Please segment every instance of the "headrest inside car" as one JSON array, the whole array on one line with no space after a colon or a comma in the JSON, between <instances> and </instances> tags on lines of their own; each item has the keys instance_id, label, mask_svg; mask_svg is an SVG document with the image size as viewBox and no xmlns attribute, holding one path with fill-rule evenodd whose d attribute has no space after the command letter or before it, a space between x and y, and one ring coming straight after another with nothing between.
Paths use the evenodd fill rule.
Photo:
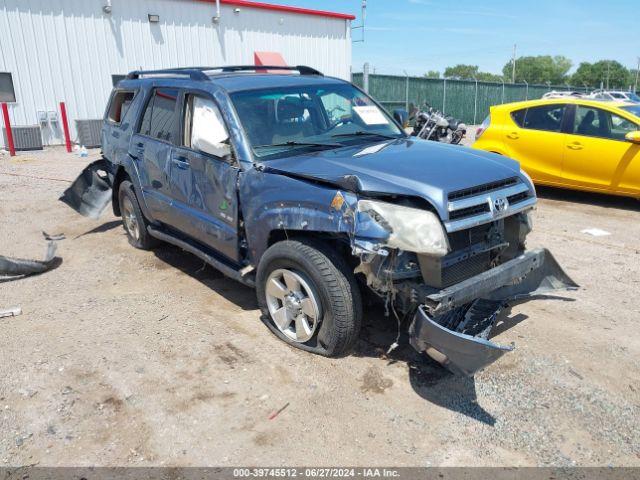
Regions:
<instances>
[{"instance_id":1,"label":"headrest inside car","mask_svg":"<svg viewBox=\"0 0 640 480\"><path fill-rule=\"evenodd\" d=\"M285 122L289 121L303 117L305 109L299 99L282 99L277 102L276 111L276 120L279 122Z\"/></svg>"}]
</instances>

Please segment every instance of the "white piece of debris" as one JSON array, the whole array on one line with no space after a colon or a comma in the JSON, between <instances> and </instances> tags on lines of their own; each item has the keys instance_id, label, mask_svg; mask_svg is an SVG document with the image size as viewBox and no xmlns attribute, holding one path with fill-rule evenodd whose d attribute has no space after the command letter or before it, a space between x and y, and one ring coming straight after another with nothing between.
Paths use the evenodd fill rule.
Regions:
<instances>
[{"instance_id":1,"label":"white piece of debris","mask_svg":"<svg viewBox=\"0 0 640 480\"><path fill-rule=\"evenodd\" d=\"M589 228L581 231L581 233L590 235L596 237L608 236L612 234L611 233L607 231L597 228Z\"/></svg>"},{"instance_id":2,"label":"white piece of debris","mask_svg":"<svg viewBox=\"0 0 640 480\"><path fill-rule=\"evenodd\" d=\"M0 310L0 318L10 317L15 316L21 315L22 313L21 307L17 306L18 307L14 307L4 310Z\"/></svg>"}]
</instances>

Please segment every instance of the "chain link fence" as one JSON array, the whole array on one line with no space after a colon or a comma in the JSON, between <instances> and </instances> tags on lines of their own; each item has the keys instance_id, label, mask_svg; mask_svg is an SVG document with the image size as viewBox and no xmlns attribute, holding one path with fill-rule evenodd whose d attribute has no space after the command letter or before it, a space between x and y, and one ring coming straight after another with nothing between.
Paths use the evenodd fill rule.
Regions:
<instances>
[{"instance_id":1,"label":"chain link fence","mask_svg":"<svg viewBox=\"0 0 640 480\"><path fill-rule=\"evenodd\" d=\"M365 90L389 111L400 108L409 110L411 105L422 107L425 102L447 114L459 119L468 124L479 124L489 113L489 108L494 105L505 103L541 98L544 93L554 90L559 91L578 91L588 93L588 89L569 86L539 85L501 83L469 80L433 79L421 77L369 74L365 69L364 73L352 73L352 82Z\"/></svg>"}]
</instances>

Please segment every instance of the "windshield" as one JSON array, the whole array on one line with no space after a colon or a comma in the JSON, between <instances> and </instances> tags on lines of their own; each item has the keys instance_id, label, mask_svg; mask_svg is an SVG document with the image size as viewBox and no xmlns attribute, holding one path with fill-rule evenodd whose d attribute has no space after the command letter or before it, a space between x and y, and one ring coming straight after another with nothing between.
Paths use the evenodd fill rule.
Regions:
<instances>
[{"instance_id":1,"label":"windshield","mask_svg":"<svg viewBox=\"0 0 640 480\"><path fill-rule=\"evenodd\" d=\"M631 113L637 117L640 118L640 105L634 105L630 106L627 106L621 107L621 109Z\"/></svg>"},{"instance_id":2,"label":"windshield","mask_svg":"<svg viewBox=\"0 0 640 480\"><path fill-rule=\"evenodd\" d=\"M231 94L231 99L250 142L254 155L262 160L368 142L378 142L385 139L394 139L405 135L387 113L381 109L366 95L349 84L325 84L327 85L299 86L244 91Z\"/></svg>"}]
</instances>

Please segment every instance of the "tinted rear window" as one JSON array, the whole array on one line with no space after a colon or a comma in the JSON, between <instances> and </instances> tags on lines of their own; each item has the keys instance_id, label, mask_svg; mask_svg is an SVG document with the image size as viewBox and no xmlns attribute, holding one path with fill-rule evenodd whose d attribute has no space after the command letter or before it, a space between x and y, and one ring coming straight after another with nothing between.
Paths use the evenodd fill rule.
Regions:
<instances>
[{"instance_id":1,"label":"tinted rear window","mask_svg":"<svg viewBox=\"0 0 640 480\"><path fill-rule=\"evenodd\" d=\"M566 107L564 104L554 104L550 105L543 105L515 111L511 115L515 123L522 128L536 130L555 132L561 132L562 121Z\"/></svg>"},{"instance_id":2,"label":"tinted rear window","mask_svg":"<svg viewBox=\"0 0 640 480\"><path fill-rule=\"evenodd\" d=\"M172 142L175 140L177 115L176 109L178 94L178 89L162 88L154 89L154 93L146 108L140 129L140 133L146 135L165 141Z\"/></svg>"},{"instance_id":3,"label":"tinted rear window","mask_svg":"<svg viewBox=\"0 0 640 480\"><path fill-rule=\"evenodd\" d=\"M527 109L521 109L523 110L518 110L511 113L511 116L513 120L519 127L523 127L524 122L526 114Z\"/></svg>"}]
</instances>

